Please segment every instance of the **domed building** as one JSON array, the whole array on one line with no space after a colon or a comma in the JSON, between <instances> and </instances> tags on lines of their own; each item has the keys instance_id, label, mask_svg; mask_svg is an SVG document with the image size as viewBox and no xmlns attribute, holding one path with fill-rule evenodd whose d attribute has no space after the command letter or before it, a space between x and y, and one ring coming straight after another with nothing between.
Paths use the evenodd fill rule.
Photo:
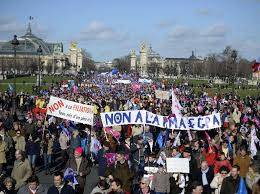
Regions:
<instances>
[{"instance_id":1,"label":"domed building","mask_svg":"<svg viewBox=\"0 0 260 194\"><path fill-rule=\"evenodd\" d=\"M18 74L33 74L37 71L40 59L42 67L42 72L45 74L59 74L63 72L67 63L71 63L74 68L75 66L74 70L79 71L82 66L82 50L74 47L72 52L71 48L67 56L63 51L63 43L53 43L47 42L33 34L30 23L29 22L26 32L23 36L18 37L19 45L16 46L16 60L14 63L14 48L10 41L0 42L0 71L6 75L13 74L15 69ZM42 52L37 52L37 50L40 46Z\"/></svg>"}]
</instances>

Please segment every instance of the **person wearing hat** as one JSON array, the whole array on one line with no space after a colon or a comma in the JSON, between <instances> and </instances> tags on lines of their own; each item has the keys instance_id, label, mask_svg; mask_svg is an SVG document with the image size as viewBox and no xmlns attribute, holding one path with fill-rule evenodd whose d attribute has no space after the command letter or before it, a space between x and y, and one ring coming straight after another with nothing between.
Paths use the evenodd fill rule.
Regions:
<instances>
[{"instance_id":1,"label":"person wearing hat","mask_svg":"<svg viewBox=\"0 0 260 194\"><path fill-rule=\"evenodd\" d=\"M77 193L82 194L83 194L86 180L86 176L90 173L90 167L86 158L82 156L83 152L83 148L81 147L77 147L74 151L74 156L71 157L68 161L66 165L67 168L70 168L74 170L77 174L76 178L79 184L77 188L76 186Z\"/></svg>"}]
</instances>

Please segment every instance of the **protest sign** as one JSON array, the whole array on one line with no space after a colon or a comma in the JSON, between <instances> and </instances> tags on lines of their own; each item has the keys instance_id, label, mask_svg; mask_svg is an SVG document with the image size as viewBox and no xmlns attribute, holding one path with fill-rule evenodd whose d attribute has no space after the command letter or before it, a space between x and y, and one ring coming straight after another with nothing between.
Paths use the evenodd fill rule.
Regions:
<instances>
[{"instance_id":1,"label":"protest sign","mask_svg":"<svg viewBox=\"0 0 260 194\"><path fill-rule=\"evenodd\" d=\"M179 116L171 117L157 115L151 112L144 110L132 110L130 111L120 111L101 113L101 119L104 127L113 126L133 124L150 125L159 127L163 128L183 130L207 130L221 127L221 123L220 114L218 113L210 114L212 115L193 117L183 117Z\"/></svg>"},{"instance_id":2,"label":"protest sign","mask_svg":"<svg viewBox=\"0 0 260 194\"><path fill-rule=\"evenodd\" d=\"M75 102L52 96L51 95L49 103L47 106L47 114L50 115L61 118L73 121L80 123L91 125L93 125L93 111L94 107L89 105L82 104Z\"/></svg>"},{"instance_id":3,"label":"protest sign","mask_svg":"<svg viewBox=\"0 0 260 194\"><path fill-rule=\"evenodd\" d=\"M169 100L170 96L170 95L168 91L159 90L155 90L155 94L156 98L164 100Z\"/></svg>"},{"instance_id":4,"label":"protest sign","mask_svg":"<svg viewBox=\"0 0 260 194\"><path fill-rule=\"evenodd\" d=\"M189 160L186 158L166 158L166 163L167 173L189 173Z\"/></svg>"}]
</instances>

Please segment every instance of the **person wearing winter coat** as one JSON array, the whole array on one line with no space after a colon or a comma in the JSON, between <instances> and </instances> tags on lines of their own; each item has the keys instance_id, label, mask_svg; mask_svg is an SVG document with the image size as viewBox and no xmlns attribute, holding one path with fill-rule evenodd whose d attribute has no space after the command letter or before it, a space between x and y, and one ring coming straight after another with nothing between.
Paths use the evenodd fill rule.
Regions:
<instances>
[{"instance_id":1,"label":"person wearing winter coat","mask_svg":"<svg viewBox=\"0 0 260 194\"><path fill-rule=\"evenodd\" d=\"M63 173L59 172L56 172L53 179L54 185L49 188L47 194L76 194L76 193L72 186L65 184L64 181L63 177Z\"/></svg>"},{"instance_id":2,"label":"person wearing winter coat","mask_svg":"<svg viewBox=\"0 0 260 194\"><path fill-rule=\"evenodd\" d=\"M246 175L248 172L251 160L251 159L247 153L247 151L245 147L242 147L240 150L240 154L236 157L235 156L234 160L233 164L235 165L238 165L240 168L240 176L244 178L246 177Z\"/></svg>"},{"instance_id":3,"label":"person wearing winter coat","mask_svg":"<svg viewBox=\"0 0 260 194\"><path fill-rule=\"evenodd\" d=\"M100 178L105 177L105 173L107 169L107 159L105 158L105 154L108 153L109 153L110 145L109 147L109 142L104 142L102 147L103 148L99 150L97 154L97 160L99 169L98 167L98 174Z\"/></svg>"},{"instance_id":4,"label":"person wearing winter coat","mask_svg":"<svg viewBox=\"0 0 260 194\"><path fill-rule=\"evenodd\" d=\"M228 176L223 180L220 192L220 194L234 194L238 191L240 180L239 171L240 173L240 167L238 165L234 165L233 164L232 169L230 173L230 176Z\"/></svg>"},{"instance_id":5,"label":"person wearing winter coat","mask_svg":"<svg viewBox=\"0 0 260 194\"><path fill-rule=\"evenodd\" d=\"M170 193L170 174L167 173L165 168L163 166L159 166L159 168L158 172L154 174L154 176L152 184L152 190L154 190L156 194L157 193Z\"/></svg>"},{"instance_id":6,"label":"person wearing winter coat","mask_svg":"<svg viewBox=\"0 0 260 194\"><path fill-rule=\"evenodd\" d=\"M214 172L215 174L219 173L219 171L220 167L224 166L228 168L229 172L232 168L232 167L229 160L227 160L227 158L225 156L224 152L221 152L219 158L219 160L216 160L216 161L214 165Z\"/></svg>"},{"instance_id":7,"label":"person wearing winter coat","mask_svg":"<svg viewBox=\"0 0 260 194\"><path fill-rule=\"evenodd\" d=\"M199 181L202 184L203 188L203 193L206 194L211 194L212 190L210 187L210 184L214 177L214 171L212 167L208 165L207 161L202 161L201 164L201 168L198 170L196 178L198 182Z\"/></svg>"},{"instance_id":8,"label":"person wearing winter coat","mask_svg":"<svg viewBox=\"0 0 260 194\"><path fill-rule=\"evenodd\" d=\"M18 130L17 129L16 134L13 138L14 144L15 142L15 149L18 150L25 151L26 142L25 141L25 137L21 135L21 132L22 131Z\"/></svg>"},{"instance_id":9,"label":"person wearing winter coat","mask_svg":"<svg viewBox=\"0 0 260 194\"><path fill-rule=\"evenodd\" d=\"M106 175L108 177L115 179L117 178L118 179L122 182L122 189L126 192L130 193L131 191L132 184L133 174L129 167L128 163L125 159L124 154L123 152L118 152L116 158L117 156L117 160L115 165L107 170Z\"/></svg>"},{"instance_id":10,"label":"person wearing winter coat","mask_svg":"<svg viewBox=\"0 0 260 194\"><path fill-rule=\"evenodd\" d=\"M28 159L32 168L33 172L35 171L36 158L39 153L40 147L39 148L39 144L35 139L34 141L31 135L30 135L25 147L26 153L28 157Z\"/></svg>"},{"instance_id":11,"label":"person wearing winter coat","mask_svg":"<svg viewBox=\"0 0 260 194\"><path fill-rule=\"evenodd\" d=\"M69 168L73 169L76 174L77 174L76 178L79 184L79 187L76 188L76 190L78 194L82 194L84 193L84 189L86 180L86 176L90 173L90 167L86 158L82 156L83 152L83 150L81 147L77 147L74 152L74 156L69 159L66 166Z\"/></svg>"},{"instance_id":12,"label":"person wearing winter coat","mask_svg":"<svg viewBox=\"0 0 260 194\"><path fill-rule=\"evenodd\" d=\"M246 176L246 183L249 189L251 190L253 189L253 185L260 179L260 175L255 164L251 164L249 168L249 170Z\"/></svg>"},{"instance_id":13,"label":"person wearing winter coat","mask_svg":"<svg viewBox=\"0 0 260 194\"><path fill-rule=\"evenodd\" d=\"M16 194L15 187L15 180L13 178L9 177L8 177L4 179L3 183L3 187L1 187L0 192L0 194Z\"/></svg>"},{"instance_id":14,"label":"person wearing winter coat","mask_svg":"<svg viewBox=\"0 0 260 194\"><path fill-rule=\"evenodd\" d=\"M226 166L222 166L221 168L220 166L219 172L216 174L215 175L211 183L210 182L210 187L215 190L214 193L215 194L220 194L220 192L223 180L228 176L229 176L229 170Z\"/></svg>"},{"instance_id":15,"label":"person wearing winter coat","mask_svg":"<svg viewBox=\"0 0 260 194\"><path fill-rule=\"evenodd\" d=\"M148 178L144 178L144 176L140 181L140 182L139 186L135 189L133 193L136 194L154 194L156 193L152 190L151 189L149 185L150 185L150 180Z\"/></svg>"},{"instance_id":16,"label":"person wearing winter coat","mask_svg":"<svg viewBox=\"0 0 260 194\"><path fill-rule=\"evenodd\" d=\"M37 176L36 175L32 175L28 180L28 184L24 186L19 189L17 194L25 194L29 193L28 194L32 193L39 194L47 194L48 189L46 189L48 188L39 183L39 180Z\"/></svg>"},{"instance_id":17,"label":"person wearing winter coat","mask_svg":"<svg viewBox=\"0 0 260 194\"><path fill-rule=\"evenodd\" d=\"M11 175L11 177L15 179L16 183L15 190L16 188L16 190L25 185L28 178L32 175L32 171L31 166L28 160L28 159L25 158L25 155L23 151L19 150L17 150L15 154L16 159L14 163L13 169Z\"/></svg>"}]
</instances>

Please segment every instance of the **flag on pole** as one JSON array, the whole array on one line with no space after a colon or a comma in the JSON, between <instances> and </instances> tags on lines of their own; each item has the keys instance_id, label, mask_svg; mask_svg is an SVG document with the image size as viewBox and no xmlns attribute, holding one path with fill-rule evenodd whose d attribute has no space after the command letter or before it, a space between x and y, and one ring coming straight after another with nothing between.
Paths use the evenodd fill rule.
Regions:
<instances>
[{"instance_id":1,"label":"flag on pole","mask_svg":"<svg viewBox=\"0 0 260 194\"><path fill-rule=\"evenodd\" d=\"M179 101L174 93L173 89L172 92L172 114L175 114L177 116L182 116L181 111L182 107L179 102Z\"/></svg>"}]
</instances>

